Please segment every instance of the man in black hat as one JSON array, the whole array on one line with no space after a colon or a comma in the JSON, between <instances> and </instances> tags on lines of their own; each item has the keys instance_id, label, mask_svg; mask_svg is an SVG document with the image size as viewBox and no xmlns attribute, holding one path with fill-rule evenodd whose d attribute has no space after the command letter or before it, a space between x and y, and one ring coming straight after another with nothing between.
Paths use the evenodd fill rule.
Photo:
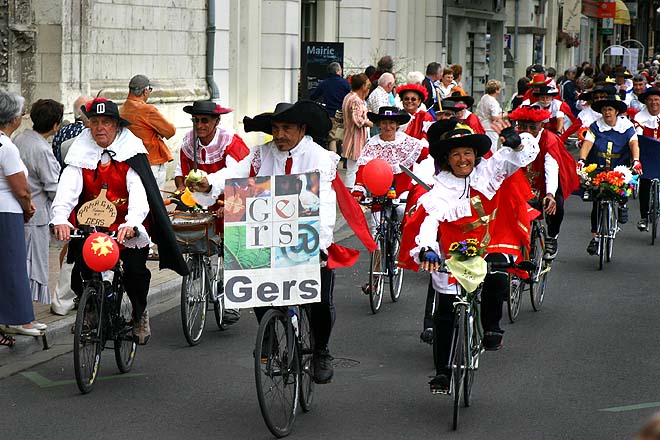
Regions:
<instances>
[{"instance_id":1,"label":"man in black hat","mask_svg":"<svg viewBox=\"0 0 660 440\"><path fill-rule=\"evenodd\" d=\"M187 181L188 187L194 191L195 199L202 205L211 205L224 190L225 180L231 178L296 174L316 171L320 172L320 232L319 241L323 261L321 271L321 302L311 304L311 326L314 337L313 370L315 383L329 383L334 375L328 345L335 316L335 308L333 302L334 268L353 264L333 241L333 231L336 219L336 199L344 211L342 200L352 202L349 193L337 175L338 155L321 147L314 139L324 139L332 125L327 113L323 107L313 101L303 100L295 103L278 103L274 112L263 113L252 118L245 117L243 121L246 132L261 132L273 135L273 141L253 148L248 156L236 164L208 175L195 183ZM370 236L361 210L355 204L352 215L345 215L349 224L371 251L376 248ZM265 308L257 308L255 313L259 319L264 315Z\"/></svg>"},{"instance_id":2,"label":"man in black hat","mask_svg":"<svg viewBox=\"0 0 660 440\"><path fill-rule=\"evenodd\" d=\"M652 87L647 89L645 93L640 94L639 99L645 106L642 111L638 112L635 116L634 121L636 128L637 134L649 137L656 140L660 140L660 89L656 87ZM648 178L639 178L640 219L637 224L639 231L646 231L648 227L648 220L651 180Z\"/></svg>"},{"instance_id":3,"label":"man in black hat","mask_svg":"<svg viewBox=\"0 0 660 440\"><path fill-rule=\"evenodd\" d=\"M109 230L118 232L117 241L121 245L120 256L124 264L124 284L133 307L134 337L137 343L146 344L151 335L147 308L147 297L151 274L146 264L149 248L150 235L161 250L160 269L169 268L184 276L188 271L175 239L168 216L146 156L147 152L139 138L125 128L130 123L121 117L116 104L104 98L97 98L87 104L84 110L90 125L76 138L65 159L66 167L62 174L53 203L51 224L55 225L54 232L57 239L66 240L70 239L70 229L76 227L70 221L82 204L97 198L103 185L107 185L106 197L116 206L117 216ZM82 259L82 241L70 243L68 260L74 263L71 282L72 289L78 295L82 294L82 284L81 271L89 271ZM149 235L144 227L149 224ZM135 227L140 233L134 234Z\"/></svg>"}]
</instances>

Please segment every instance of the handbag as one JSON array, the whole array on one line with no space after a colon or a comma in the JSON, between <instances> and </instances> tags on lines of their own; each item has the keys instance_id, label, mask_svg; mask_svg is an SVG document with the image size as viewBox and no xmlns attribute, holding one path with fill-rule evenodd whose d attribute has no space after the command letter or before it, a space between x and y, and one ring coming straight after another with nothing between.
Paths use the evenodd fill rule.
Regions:
<instances>
[{"instance_id":1,"label":"handbag","mask_svg":"<svg viewBox=\"0 0 660 440\"><path fill-rule=\"evenodd\" d=\"M214 232L215 217L209 213L191 212L175 211L169 214L176 239L182 254L205 254L208 256L218 254L220 247L220 237Z\"/></svg>"}]
</instances>

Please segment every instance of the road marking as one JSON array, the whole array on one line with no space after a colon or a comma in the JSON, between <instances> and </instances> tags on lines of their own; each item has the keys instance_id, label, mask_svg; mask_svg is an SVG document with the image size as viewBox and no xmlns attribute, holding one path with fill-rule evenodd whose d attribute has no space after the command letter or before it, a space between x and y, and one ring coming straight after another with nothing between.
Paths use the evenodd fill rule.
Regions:
<instances>
[{"instance_id":1,"label":"road marking","mask_svg":"<svg viewBox=\"0 0 660 440\"><path fill-rule=\"evenodd\" d=\"M41 388L49 388L59 386L74 384L76 383L75 379L69 380L65 380L53 381L36 372L21 372L20 375L21 375ZM145 376L147 374L141 373L128 373L126 374L118 374L100 377L96 380L102 381L114 379Z\"/></svg>"},{"instance_id":2,"label":"road marking","mask_svg":"<svg viewBox=\"0 0 660 440\"><path fill-rule=\"evenodd\" d=\"M607 408L601 409L598 411L613 412L621 412L639 410L643 409L660 407L660 402L651 402L649 403L645 403L633 405L624 406Z\"/></svg>"}]
</instances>

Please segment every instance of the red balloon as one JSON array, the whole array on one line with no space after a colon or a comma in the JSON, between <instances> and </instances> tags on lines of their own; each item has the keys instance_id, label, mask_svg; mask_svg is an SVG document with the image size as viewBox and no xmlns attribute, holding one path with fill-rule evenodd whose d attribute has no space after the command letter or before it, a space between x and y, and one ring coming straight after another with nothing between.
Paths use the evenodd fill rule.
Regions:
<instances>
[{"instance_id":1,"label":"red balloon","mask_svg":"<svg viewBox=\"0 0 660 440\"><path fill-rule=\"evenodd\" d=\"M115 240L106 234L99 231L88 236L84 243L82 253L84 261L89 268L97 272L102 272L113 269L119 260L119 247Z\"/></svg>"},{"instance_id":2,"label":"red balloon","mask_svg":"<svg viewBox=\"0 0 660 440\"><path fill-rule=\"evenodd\" d=\"M393 173L392 168L385 160L376 158L369 161L364 167L362 171L362 179L365 185L371 192L375 196L381 196L387 193L392 185L393 179Z\"/></svg>"}]
</instances>

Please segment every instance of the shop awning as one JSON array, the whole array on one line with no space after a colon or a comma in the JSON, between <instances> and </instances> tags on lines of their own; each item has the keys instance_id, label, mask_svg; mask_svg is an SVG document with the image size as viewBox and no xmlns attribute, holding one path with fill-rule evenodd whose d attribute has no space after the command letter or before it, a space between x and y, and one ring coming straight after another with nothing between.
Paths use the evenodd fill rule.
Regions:
<instances>
[{"instance_id":1,"label":"shop awning","mask_svg":"<svg viewBox=\"0 0 660 440\"><path fill-rule=\"evenodd\" d=\"M622 0L616 0L616 14L614 20L614 25L630 25L631 23L630 14L628 8Z\"/></svg>"}]
</instances>

